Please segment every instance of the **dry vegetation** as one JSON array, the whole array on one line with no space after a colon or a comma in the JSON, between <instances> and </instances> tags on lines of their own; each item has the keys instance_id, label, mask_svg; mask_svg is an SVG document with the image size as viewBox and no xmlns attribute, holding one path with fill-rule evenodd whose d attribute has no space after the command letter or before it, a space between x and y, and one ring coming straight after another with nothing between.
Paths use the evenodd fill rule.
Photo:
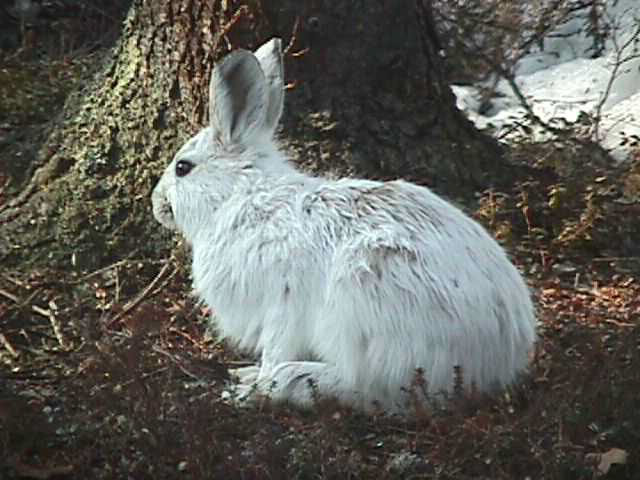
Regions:
<instances>
[{"instance_id":1,"label":"dry vegetation","mask_svg":"<svg viewBox=\"0 0 640 480\"><path fill-rule=\"evenodd\" d=\"M207 312L189 296L189 281L181 248L168 260L126 258L97 271L84 272L24 266L0 271L0 477L43 479L181 478L190 479L296 479L369 478L512 479L519 478L606 479L640 478L640 246L640 168L633 164L614 171L596 148L560 141L542 145L519 144L512 152L513 160L533 167L528 178L515 179L512 191L479 194L475 215L505 243L531 283L539 307L540 341L530 375L519 387L497 398L455 398L448 407L404 419L361 415L321 398L315 412L303 412L265 404L261 409L239 410L221 400L230 363L242 361L206 328ZM29 98L47 91L47 109L55 109L77 76L55 62L37 62L17 54L3 64L2 76L23 79L14 83L15 98L0 105L0 110L11 112L11 121L1 119L0 156L28 155L32 145L20 134L21 128L43 129L45 121ZM0 209L12 194L8 172L0 171ZM66 60L71 65L85 65L78 56ZM69 78L59 82L59 72Z\"/></svg>"},{"instance_id":2,"label":"dry vegetation","mask_svg":"<svg viewBox=\"0 0 640 480\"><path fill-rule=\"evenodd\" d=\"M527 269L541 272L530 276L538 293L542 337L530 378L510 395L492 399L458 399L447 409L404 420L361 415L323 401L314 413L297 412L284 407L239 411L220 400L228 364L236 359L205 328L203 311L186 298L187 277L172 261L167 269L154 262L130 260L84 276L57 271L5 272L0 279L2 335L3 385L0 403L2 475L6 478L319 478L571 478L596 478L599 469L606 470L601 455L618 455L606 478L634 478L638 473L639 414L636 406L640 384L638 320L640 316L640 288L627 261L588 257L573 251L575 263L542 263L537 251L518 255ZM141 291L148 291L138 306L127 311L127 306ZM147 283L160 270L164 272L151 290ZM618 272L613 263L625 267Z\"/></svg>"}]
</instances>

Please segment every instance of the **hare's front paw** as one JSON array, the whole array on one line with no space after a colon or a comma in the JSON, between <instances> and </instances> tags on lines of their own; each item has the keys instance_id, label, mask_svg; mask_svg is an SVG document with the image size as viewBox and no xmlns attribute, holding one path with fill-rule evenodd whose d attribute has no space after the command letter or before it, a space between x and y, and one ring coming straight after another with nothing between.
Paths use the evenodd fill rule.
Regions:
<instances>
[{"instance_id":1,"label":"hare's front paw","mask_svg":"<svg viewBox=\"0 0 640 480\"><path fill-rule=\"evenodd\" d=\"M222 399L239 407L248 407L256 405L269 396L267 383L264 379L258 380L260 370L260 366L249 366L235 369L230 369L229 373L233 381L222 393Z\"/></svg>"},{"instance_id":2,"label":"hare's front paw","mask_svg":"<svg viewBox=\"0 0 640 480\"><path fill-rule=\"evenodd\" d=\"M239 383L246 385L255 383L258 377L261 368L257 365L252 365L245 367L237 368L228 370L230 376Z\"/></svg>"},{"instance_id":3,"label":"hare's front paw","mask_svg":"<svg viewBox=\"0 0 640 480\"><path fill-rule=\"evenodd\" d=\"M262 401L269 396L272 382L269 378L260 378L261 367L256 365L227 370L234 383L228 386L222 394L222 399L240 407L247 407L259 404Z\"/></svg>"},{"instance_id":4,"label":"hare's front paw","mask_svg":"<svg viewBox=\"0 0 640 480\"><path fill-rule=\"evenodd\" d=\"M242 407L247 407L252 405L257 394L257 383L251 384L238 384L234 386L232 402L237 406Z\"/></svg>"},{"instance_id":5,"label":"hare's front paw","mask_svg":"<svg viewBox=\"0 0 640 480\"><path fill-rule=\"evenodd\" d=\"M222 392L222 399L238 407L246 408L258 405L268 397L270 396L260 388L259 382L233 384Z\"/></svg>"}]
</instances>

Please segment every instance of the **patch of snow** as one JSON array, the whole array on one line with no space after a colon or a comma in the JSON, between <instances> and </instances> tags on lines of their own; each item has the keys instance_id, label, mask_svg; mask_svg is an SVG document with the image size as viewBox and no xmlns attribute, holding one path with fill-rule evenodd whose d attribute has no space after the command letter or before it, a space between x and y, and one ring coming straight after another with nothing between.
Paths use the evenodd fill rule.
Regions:
<instances>
[{"instance_id":1,"label":"patch of snow","mask_svg":"<svg viewBox=\"0 0 640 480\"><path fill-rule=\"evenodd\" d=\"M640 2L636 0L620 0L607 6L607 15L616 27L615 36L607 39L603 54L597 58L591 58L592 39L585 33L587 17L577 17L565 23L545 39L543 51L534 51L522 58L516 66L516 83L536 115L546 122L558 125L575 122L587 115L594 116L600 108L601 118L598 131L598 138L602 146L608 149L616 160L623 161L629 157L631 142L624 142L624 138L633 135L640 137L640 58L631 59L620 66L611 85L617 51L623 45L629 43L621 58L640 54L640 40L632 41L640 21ZM527 124L525 110L506 81L502 80L497 84L489 109L482 100L481 91L491 87L490 83L476 86L452 86L458 105L479 128L491 128L495 136L505 142L518 136L517 124ZM532 132L535 139L549 138L549 132L533 127Z\"/></svg>"},{"instance_id":2,"label":"patch of snow","mask_svg":"<svg viewBox=\"0 0 640 480\"><path fill-rule=\"evenodd\" d=\"M609 108L603 118L601 128L605 134L601 142L602 146L611 152L614 158L619 161L627 160L631 149L640 144L640 91L628 97ZM635 137L635 141L624 146L624 141Z\"/></svg>"}]
</instances>

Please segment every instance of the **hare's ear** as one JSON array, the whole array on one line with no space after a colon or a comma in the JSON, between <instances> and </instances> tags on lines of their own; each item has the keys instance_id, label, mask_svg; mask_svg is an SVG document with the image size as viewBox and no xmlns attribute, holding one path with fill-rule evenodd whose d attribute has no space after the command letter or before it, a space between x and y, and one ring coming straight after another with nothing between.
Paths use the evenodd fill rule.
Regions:
<instances>
[{"instance_id":1,"label":"hare's ear","mask_svg":"<svg viewBox=\"0 0 640 480\"><path fill-rule=\"evenodd\" d=\"M278 38L272 38L256 50L254 54L258 60L266 78L266 83L268 104L264 126L265 130L272 134L275 130L278 124L283 109L284 93L284 78L283 59L281 47L281 40Z\"/></svg>"},{"instance_id":2,"label":"hare's ear","mask_svg":"<svg viewBox=\"0 0 640 480\"><path fill-rule=\"evenodd\" d=\"M210 123L214 134L223 144L234 143L245 143L255 134L257 130L263 128L267 107L267 88L264 74L257 59L252 53L245 50L236 50L230 54L220 63L214 67L210 84Z\"/></svg>"}]
</instances>

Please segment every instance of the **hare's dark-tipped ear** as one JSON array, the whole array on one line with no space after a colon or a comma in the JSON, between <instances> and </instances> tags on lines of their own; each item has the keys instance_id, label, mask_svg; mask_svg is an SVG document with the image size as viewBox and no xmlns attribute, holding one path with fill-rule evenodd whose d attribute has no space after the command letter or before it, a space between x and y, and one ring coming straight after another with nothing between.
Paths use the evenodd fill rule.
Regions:
<instances>
[{"instance_id":1,"label":"hare's dark-tipped ear","mask_svg":"<svg viewBox=\"0 0 640 480\"><path fill-rule=\"evenodd\" d=\"M277 126L283 109L284 95L284 76L283 59L281 47L281 40L278 38L273 38L265 43L255 51L255 55L258 60L266 78L266 82L268 102L265 121L265 129L273 133Z\"/></svg>"},{"instance_id":2,"label":"hare's dark-tipped ear","mask_svg":"<svg viewBox=\"0 0 640 480\"><path fill-rule=\"evenodd\" d=\"M213 69L210 85L210 123L214 136L218 137L223 143L242 143L249 140L258 130L263 128L267 107L267 88L264 74L257 59L252 53L245 50L236 50L230 54Z\"/></svg>"}]
</instances>

